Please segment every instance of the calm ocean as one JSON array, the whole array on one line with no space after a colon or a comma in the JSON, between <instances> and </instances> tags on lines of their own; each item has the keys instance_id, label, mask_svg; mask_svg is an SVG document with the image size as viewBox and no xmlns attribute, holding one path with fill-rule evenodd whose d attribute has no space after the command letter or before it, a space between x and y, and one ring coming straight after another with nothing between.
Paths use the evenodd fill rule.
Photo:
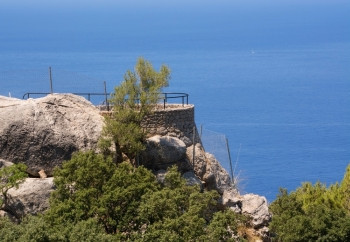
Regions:
<instances>
[{"instance_id":1,"label":"calm ocean","mask_svg":"<svg viewBox=\"0 0 350 242\"><path fill-rule=\"evenodd\" d=\"M179 8L165 8L154 12L147 8L131 11L129 7L115 12L104 9L77 11L56 10L50 16L46 11L28 12L9 7L0 11L0 95L22 98L25 92L49 92L48 66L52 67L54 92L103 92L103 81L107 82L108 92L120 83L126 70L132 69L138 56L144 56L158 68L164 62L172 69L172 78L166 92L185 92L190 95L189 102L194 104L197 126L203 125L203 129L223 134L228 138L233 162L238 162L234 173L239 173L242 192L264 195L271 201L275 199L280 186L293 190L304 181L320 181L329 184L341 181L346 167L350 161L350 18L347 14L350 9L349 4L325 4L315 7L301 4L296 6L285 6L280 4L278 9L271 8L265 11L245 6L228 6L224 8L205 6L193 12ZM224 142L218 142L219 146L225 146ZM222 163L228 169L227 160ZM93 20L87 16L94 16Z\"/></svg>"}]
</instances>

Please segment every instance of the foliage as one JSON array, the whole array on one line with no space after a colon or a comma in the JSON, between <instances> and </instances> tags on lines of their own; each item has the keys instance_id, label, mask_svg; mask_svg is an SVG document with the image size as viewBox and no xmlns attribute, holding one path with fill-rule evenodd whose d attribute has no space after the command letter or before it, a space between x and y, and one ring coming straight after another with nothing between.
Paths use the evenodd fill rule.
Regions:
<instances>
[{"instance_id":1,"label":"foliage","mask_svg":"<svg viewBox=\"0 0 350 242\"><path fill-rule=\"evenodd\" d=\"M116 238L111 235L106 234L103 228L96 220L92 218L78 222L75 224L71 223L59 224L53 226L44 219L44 216L26 216L20 224L13 223L7 218L0 218L0 241L38 242L43 241L89 241L117 241Z\"/></svg>"},{"instance_id":2,"label":"foliage","mask_svg":"<svg viewBox=\"0 0 350 242\"><path fill-rule=\"evenodd\" d=\"M75 223L82 220L86 220L90 218L96 218L104 227L107 232L111 233L122 232L126 232L134 228L130 225L138 222L134 220L137 216L136 211L141 198L146 193L158 189L158 185L153 174L149 171L142 167L134 168L128 163L122 163L117 166L113 163L111 159L92 152L75 154L70 161L64 163L62 169L55 170L55 177L54 181L57 188L53 193L51 199L51 207L46 216L48 221L60 224L67 222Z\"/></svg>"},{"instance_id":3,"label":"foliage","mask_svg":"<svg viewBox=\"0 0 350 242\"><path fill-rule=\"evenodd\" d=\"M281 189L277 199L270 205L270 209L273 214L272 221L270 224L271 233L275 235L274 239L278 241L350 241L350 212L347 206L347 197L349 196L347 192L349 188L349 166L341 185L335 184L327 188L325 185L318 182L314 185L310 183L304 183L294 192L288 193L286 189Z\"/></svg>"},{"instance_id":4,"label":"foliage","mask_svg":"<svg viewBox=\"0 0 350 242\"><path fill-rule=\"evenodd\" d=\"M21 164L16 164L6 167L1 168L0 171L0 190L2 197L0 195L0 208L5 202L6 204L7 194L8 190L13 187L18 188L19 184L22 183L27 176L26 169L26 165L19 163Z\"/></svg>"},{"instance_id":5,"label":"foliage","mask_svg":"<svg viewBox=\"0 0 350 242\"><path fill-rule=\"evenodd\" d=\"M342 196L342 201L345 208L349 211L350 211L350 164L349 164L346 169L346 171L343 179L340 186L340 192Z\"/></svg>"},{"instance_id":6,"label":"foliage","mask_svg":"<svg viewBox=\"0 0 350 242\"><path fill-rule=\"evenodd\" d=\"M237 229L239 224L242 224L243 219L230 210L221 210L218 202L219 194L215 191L210 191L202 192L198 186L187 186L185 180L180 175L175 166L168 170L162 189L152 194L146 194L139 208L140 217L144 224L145 230L142 235L138 240L143 241L216 241L223 240L227 241L235 235L238 241Z\"/></svg>"},{"instance_id":7,"label":"foliage","mask_svg":"<svg viewBox=\"0 0 350 242\"><path fill-rule=\"evenodd\" d=\"M64 163L62 168L54 170L56 190L52 194L50 200L50 208L45 214L25 217L20 224L14 224L5 218L0 219L0 241L158 241L221 241L239 240L238 228L245 223L244 219L233 212L222 208L218 202L220 195L215 191L202 191L199 186L187 186L185 180L177 170L176 166L169 168L163 184L158 183L155 176L144 167L134 167L129 163L124 162L116 165L111 158L91 152L74 154L71 160Z\"/></svg>"},{"instance_id":8,"label":"foliage","mask_svg":"<svg viewBox=\"0 0 350 242\"><path fill-rule=\"evenodd\" d=\"M131 160L135 159L137 154L144 149L144 142L145 133L141 127L141 123L145 116L150 114L160 98L160 93L162 88L168 86L168 82L170 78L170 71L167 66L162 65L159 72L155 70L150 62L140 57L136 64L134 72L128 70L124 76L124 80L120 85L116 87L110 101L113 105L113 112L111 117L106 117L106 124L103 131L104 135L100 142L100 147L106 154L113 140L116 151L116 159L121 162L123 158L122 154L124 154Z\"/></svg>"},{"instance_id":9,"label":"foliage","mask_svg":"<svg viewBox=\"0 0 350 242\"><path fill-rule=\"evenodd\" d=\"M239 238L236 231L240 230L239 229L239 226L243 226L247 219L243 216L237 214L231 210L227 210L223 211L220 211L214 214L213 218L208 226L207 231L207 237L208 241L237 241L243 238Z\"/></svg>"}]
</instances>

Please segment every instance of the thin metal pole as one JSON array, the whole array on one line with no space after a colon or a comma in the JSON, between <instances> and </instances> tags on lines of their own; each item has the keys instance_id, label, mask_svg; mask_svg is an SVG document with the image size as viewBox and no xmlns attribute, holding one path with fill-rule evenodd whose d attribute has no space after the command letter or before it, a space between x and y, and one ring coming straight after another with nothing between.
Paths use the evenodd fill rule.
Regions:
<instances>
[{"instance_id":1,"label":"thin metal pole","mask_svg":"<svg viewBox=\"0 0 350 242\"><path fill-rule=\"evenodd\" d=\"M167 93L165 93L164 96L164 107L163 107L165 110L167 99Z\"/></svg>"},{"instance_id":2,"label":"thin metal pole","mask_svg":"<svg viewBox=\"0 0 350 242\"><path fill-rule=\"evenodd\" d=\"M195 166L195 164L194 166L195 160L195 134L196 128L194 125L193 130L193 157L192 161L193 165L193 170Z\"/></svg>"},{"instance_id":3,"label":"thin metal pole","mask_svg":"<svg viewBox=\"0 0 350 242\"><path fill-rule=\"evenodd\" d=\"M228 141L227 137L226 139L226 143L228 154L230 167L231 173L231 178L233 182L234 176L233 178L233 173L232 162L230 152Z\"/></svg>"},{"instance_id":4,"label":"thin metal pole","mask_svg":"<svg viewBox=\"0 0 350 242\"><path fill-rule=\"evenodd\" d=\"M53 94L53 90L52 77L52 71L51 67L49 67L49 71L50 85L50 93Z\"/></svg>"},{"instance_id":5,"label":"thin metal pole","mask_svg":"<svg viewBox=\"0 0 350 242\"><path fill-rule=\"evenodd\" d=\"M104 86L105 98L105 102L107 107L107 111L109 111L109 105L107 96L106 81L104 81Z\"/></svg>"}]
</instances>

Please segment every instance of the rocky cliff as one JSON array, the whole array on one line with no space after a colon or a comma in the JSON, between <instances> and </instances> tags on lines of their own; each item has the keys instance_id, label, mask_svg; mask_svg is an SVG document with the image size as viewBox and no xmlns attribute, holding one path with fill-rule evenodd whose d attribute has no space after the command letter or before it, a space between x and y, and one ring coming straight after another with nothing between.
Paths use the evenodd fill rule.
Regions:
<instances>
[{"instance_id":1,"label":"rocky cliff","mask_svg":"<svg viewBox=\"0 0 350 242\"><path fill-rule=\"evenodd\" d=\"M40 170L45 175L51 176L54 168L70 158L73 152L80 150L95 150L103 125L103 118L97 108L81 97L69 94L53 94L43 98L22 100L4 97L0 97L0 162L5 164L16 163L25 163L28 167L28 174L38 178ZM157 177L162 177L167 167L176 164L190 184L198 184L207 189L216 189L222 196L222 204L239 213L243 213L252 217L252 223L256 230L265 233L270 219L266 198L252 194L241 195L235 188L231 181L230 177L213 155L205 152L197 135L193 141L193 134L196 130L194 120L194 108L191 104L170 109L157 111L143 122L143 126L149 133L146 145L146 151L141 155L140 163L146 167L153 170ZM9 216L20 217L25 214L33 214L43 211L48 205L47 200L53 188L52 178L41 179L29 178L20 186L19 190L11 189L8 194L11 200L5 209Z\"/></svg>"}]
</instances>

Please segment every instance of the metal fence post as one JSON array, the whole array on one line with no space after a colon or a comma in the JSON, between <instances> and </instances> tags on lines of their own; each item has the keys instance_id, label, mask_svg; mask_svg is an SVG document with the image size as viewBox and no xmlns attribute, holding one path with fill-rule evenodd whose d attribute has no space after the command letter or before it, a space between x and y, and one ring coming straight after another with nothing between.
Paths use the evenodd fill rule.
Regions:
<instances>
[{"instance_id":1,"label":"metal fence post","mask_svg":"<svg viewBox=\"0 0 350 242\"><path fill-rule=\"evenodd\" d=\"M104 81L104 87L105 97L105 101L107 109L108 112L109 110L109 105L107 96L106 85L106 81Z\"/></svg>"},{"instance_id":2,"label":"metal fence post","mask_svg":"<svg viewBox=\"0 0 350 242\"><path fill-rule=\"evenodd\" d=\"M193 156L192 160L193 166L193 170L195 167L195 134L196 128L194 125L193 130Z\"/></svg>"},{"instance_id":3,"label":"metal fence post","mask_svg":"<svg viewBox=\"0 0 350 242\"><path fill-rule=\"evenodd\" d=\"M53 90L52 77L52 70L50 66L49 68L49 72L50 86L50 93L53 94Z\"/></svg>"},{"instance_id":4,"label":"metal fence post","mask_svg":"<svg viewBox=\"0 0 350 242\"><path fill-rule=\"evenodd\" d=\"M232 182L234 180L233 173L232 162L230 152L228 141L227 137L226 140L226 145L228 153L229 160L230 166L231 176Z\"/></svg>"}]
</instances>

